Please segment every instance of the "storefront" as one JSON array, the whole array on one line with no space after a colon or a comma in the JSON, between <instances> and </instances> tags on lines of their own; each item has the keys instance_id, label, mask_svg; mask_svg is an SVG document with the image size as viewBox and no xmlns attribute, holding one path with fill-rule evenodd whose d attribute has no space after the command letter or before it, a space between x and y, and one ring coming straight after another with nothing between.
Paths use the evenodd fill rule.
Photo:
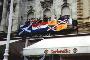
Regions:
<instances>
[{"instance_id":1,"label":"storefront","mask_svg":"<svg viewBox=\"0 0 90 60\"><path fill-rule=\"evenodd\" d=\"M23 49L23 55L29 58L30 59L39 60L39 59L44 57L44 60L90 60L90 42L89 38L90 36L82 36L80 37L71 37L63 38L59 38L45 39L41 41L30 46ZM46 56L45 54L46 52Z\"/></svg>"}]
</instances>

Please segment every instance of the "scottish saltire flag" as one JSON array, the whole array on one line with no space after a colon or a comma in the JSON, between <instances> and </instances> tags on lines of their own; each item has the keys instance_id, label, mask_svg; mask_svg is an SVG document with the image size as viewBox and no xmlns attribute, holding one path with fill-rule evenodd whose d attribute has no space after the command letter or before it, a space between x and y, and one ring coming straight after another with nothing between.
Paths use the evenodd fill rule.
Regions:
<instances>
[{"instance_id":1,"label":"scottish saltire flag","mask_svg":"<svg viewBox=\"0 0 90 60\"><path fill-rule=\"evenodd\" d=\"M67 23L69 21L66 19L62 20L58 20L60 24L65 23Z\"/></svg>"},{"instance_id":2,"label":"scottish saltire flag","mask_svg":"<svg viewBox=\"0 0 90 60\"><path fill-rule=\"evenodd\" d=\"M44 60L45 58L45 54L41 57L42 58L38 60Z\"/></svg>"},{"instance_id":3,"label":"scottish saltire flag","mask_svg":"<svg viewBox=\"0 0 90 60\"><path fill-rule=\"evenodd\" d=\"M31 24L29 25L24 25L20 26L20 28L19 35L20 35L25 32L31 33Z\"/></svg>"}]
</instances>

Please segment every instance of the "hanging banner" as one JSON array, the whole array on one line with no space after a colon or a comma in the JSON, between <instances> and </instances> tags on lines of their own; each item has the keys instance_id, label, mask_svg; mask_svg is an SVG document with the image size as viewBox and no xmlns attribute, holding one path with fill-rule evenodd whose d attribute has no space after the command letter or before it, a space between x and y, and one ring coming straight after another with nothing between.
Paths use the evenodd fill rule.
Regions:
<instances>
[{"instance_id":1,"label":"hanging banner","mask_svg":"<svg viewBox=\"0 0 90 60\"><path fill-rule=\"evenodd\" d=\"M26 24L22 26L21 25L19 31L19 35L20 35L27 32L28 33L37 33L51 31L60 31L64 29L67 29L67 22L65 22L65 20L62 22L63 21L59 22L56 20L50 20L52 21L44 22L34 21L30 22L26 22ZM63 22L64 22L64 23L63 24Z\"/></svg>"}]
</instances>

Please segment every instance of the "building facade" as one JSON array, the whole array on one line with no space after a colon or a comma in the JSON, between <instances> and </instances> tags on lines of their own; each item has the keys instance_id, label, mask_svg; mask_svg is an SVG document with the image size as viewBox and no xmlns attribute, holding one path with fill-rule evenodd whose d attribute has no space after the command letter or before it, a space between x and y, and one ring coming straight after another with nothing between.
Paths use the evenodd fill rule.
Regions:
<instances>
[{"instance_id":1,"label":"building facade","mask_svg":"<svg viewBox=\"0 0 90 60\"><path fill-rule=\"evenodd\" d=\"M89 2L90 2L89 0L77 0L77 16L78 20L83 20L83 22L90 22L90 6L89 8L90 4Z\"/></svg>"},{"instance_id":2,"label":"building facade","mask_svg":"<svg viewBox=\"0 0 90 60\"><path fill-rule=\"evenodd\" d=\"M90 7L89 7L90 5L89 0L85 1L87 0L15 0L14 2L13 21L12 31L16 31L20 25L26 23L24 22L28 20L27 19L35 18L35 19L39 18L37 19L42 19L43 21L43 16L46 15L49 17L52 17L54 14L57 18L57 20L60 16L61 14L62 16L65 15L70 15L71 18L77 20L81 22L90 22ZM7 10L6 16L4 12L4 16L5 15L3 19L2 17L1 25L0 27L2 28L1 31L7 31L8 22L7 24L8 20L8 15L9 13ZM4 9L5 11L5 6ZM7 19L4 19L5 18Z\"/></svg>"},{"instance_id":3,"label":"building facade","mask_svg":"<svg viewBox=\"0 0 90 60\"><path fill-rule=\"evenodd\" d=\"M22 10L21 8L22 12L23 12L25 13L21 13L21 17L22 16L24 20L27 19L35 18L39 18L43 19L43 16L46 15L49 17L54 16L52 15L56 15L57 19L60 17L61 14L62 16L65 15L70 15L73 19L77 19L77 1L75 0L27 0L29 1L25 1L23 2L22 0L22 6L21 4L22 8Z\"/></svg>"}]
</instances>

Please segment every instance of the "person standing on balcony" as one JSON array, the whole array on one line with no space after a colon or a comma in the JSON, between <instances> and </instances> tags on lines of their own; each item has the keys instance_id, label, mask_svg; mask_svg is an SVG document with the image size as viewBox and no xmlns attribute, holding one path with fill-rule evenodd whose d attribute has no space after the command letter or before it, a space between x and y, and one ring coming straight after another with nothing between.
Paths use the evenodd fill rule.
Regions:
<instances>
[{"instance_id":1,"label":"person standing on balcony","mask_svg":"<svg viewBox=\"0 0 90 60\"><path fill-rule=\"evenodd\" d=\"M44 22L48 22L48 17L45 15L44 14L43 20Z\"/></svg>"},{"instance_id":2,"label":"person standing on balcony","mask_svg":"<svg viewBox=\"0 0 90 60\"><path fill-rule=\"evenodd\" d=\"M75 31L76 29L77 35L78 33L78 24L77 20L73 20L72 22L72 26Z\"/></svg>"}]
</instances>

